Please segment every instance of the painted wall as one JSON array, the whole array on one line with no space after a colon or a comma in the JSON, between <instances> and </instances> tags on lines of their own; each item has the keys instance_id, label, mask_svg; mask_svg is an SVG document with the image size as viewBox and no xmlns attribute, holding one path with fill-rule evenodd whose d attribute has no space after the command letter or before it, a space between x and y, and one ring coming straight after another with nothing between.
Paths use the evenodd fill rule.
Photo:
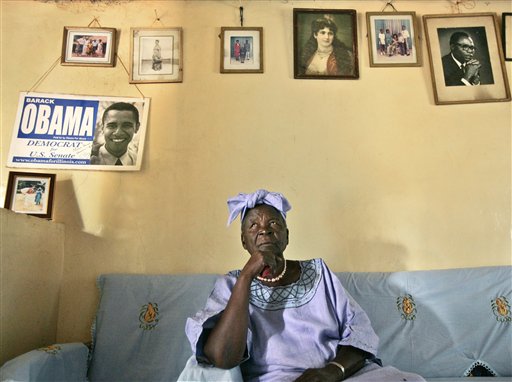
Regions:
<instances>
[{"instance_id":1,"label":"painted wall","mask_svg":"<svg viewBox=\"0 0 512 382\"><path fill-rule=\"evenodd\" d=\"M54 343L57 337L57 326L59 310L59 298L63 272L65 226L61 224L34 217L18 214L6 209L0 208L0 254L1 258L0 281L0 364L22 353Z\"/></svg>"},{"instance_id":2,"label":"painted wall","mask_svg":"<svg viewBox=\"0 0 512 382\"><path fill-rule=\"evenodd\" d=\"M334 271L389 271L511 264L511 102L435 106L424 39L422 67L370 68L366 35L365 11L382 11L383 1L232 1L112 1L95 4L83 2L2 1L1 184L4 193L9 169L5 167L19 91L32 91L115 96L151 97L151 108L142 171L133 173L57 171L55 221L66 225L64 280L60 302L59 341L87 340L97 298L94 279L103 272L165 273L170 272L221 272L242 266L246 256L240 245L238 224L226 228L226 198L263 187L285 193L294 208L289 212L290 244L285 254L296 259L323 257ZM293 8L342 8L357 9L360 79L343 81L293 80ZM130 27L182 26L184 31L184 81L180 84L129 84L126 68L130 59ZM118 62L115 68L69 67L51 65L60 57L63 26L88 26L96 16L102 27L116 27L119 31ZM239 4L244 6L245 26L264 27L265 74L220 74L220 26L239 26ZM416 11L417 15L455 12L448 1L394 1L398 11ZM475 2L474 8L459 7L461 12L512 12L510 0ZM512 65L506 62L510 78Z\"/></svg>"}]
</instances>

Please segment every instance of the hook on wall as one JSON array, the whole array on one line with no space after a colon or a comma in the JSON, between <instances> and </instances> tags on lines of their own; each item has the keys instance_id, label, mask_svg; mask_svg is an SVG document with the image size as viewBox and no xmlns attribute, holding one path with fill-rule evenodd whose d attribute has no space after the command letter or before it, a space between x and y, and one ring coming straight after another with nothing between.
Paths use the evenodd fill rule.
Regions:
<instances>
[{"instance_id":1,"label":"hook on wall","mask_svg":"<svg viewBox=\"0 0 512 382\"><path fill-rule=\"evenodd\" d=\"M242 28L243 26L244 18L243 13L244 9L243 6L241 6L239 7L240 17L240 24Z\"/></svg>"},{"instance_id":2,"label":"hook on wall","mask_svg":"<svg viewBox=\"0 0 512 382\"><path fill-rule=\"evenodd\" d=\"M388 6L392 8L394 12L397 12L397 10L393 4L392 5L393 0L391 0L387 2L383 8L381 12L384 12Z\"/></svg>"}]
</instances>

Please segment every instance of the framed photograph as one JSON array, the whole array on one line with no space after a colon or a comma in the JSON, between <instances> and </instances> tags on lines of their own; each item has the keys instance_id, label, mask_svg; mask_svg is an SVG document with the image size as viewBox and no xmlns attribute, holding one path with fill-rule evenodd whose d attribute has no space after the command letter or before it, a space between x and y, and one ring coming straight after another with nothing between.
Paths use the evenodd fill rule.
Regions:
<instances>
[{"instance_id":1,"label":"framed photograph","mask_svg":"<svg viewBox=\"0 0 512 382\"><path fill-rule=\"evenodd\" d=\"M48 219L52 218L53 203L56 175L51 174L20 172L9 172L8 182L5 200L4 208L9 209L15 212Z\"/></svg>"},{"instance_id":2,"label":"framed photograph","mask_svg":"<svg viewBox=\"0 0 512 382\"><path fill-rule=\"evenodd\" d=\"M415 12L367 12L366 12L368 40L371 67L390 67L421 66L421 46L418 39L418 31Z\"/></svg>"},{"instance_id":3,"label":"framed photograph","mask_svg":"<svg viewBox=\"0 0 512 382\"><path fill-rule=\"evenodd\" d=\"M466 14L423 15L423 18L432 79L435 103L439 105L444 104L454 104L484 102L510 101L510 92L500 38L497 16L493 13L472 13Z\"/></svg>"},{"instance_id":4,"label":"framed photograph","mask_svg":"<svg viewBox=\"0 0 512 382\"><path fill-rule=\"evenodd\" d=\"M62 48L61 65L90 66L114 67L115 63L116 33L116 28L64 27L64 32Z\"/></svg>"},{"instance_id":5,"label":"framed photograph","mask_svg":"<svg viewBox=\"0 0 512 382\"><path fill-rule=\"evenodd\" d=\"M301 9L293 8L294 74L294 78L299 79L359 79L357 38L357 22L356 11L351 9Z\"/></svg>"},{"instance_id":6,"label":"framed photograph","mask_svg":"<svg viewBox=\"0 0 512 382\"><path fill-rule=\"evenodd\" d=\"M512 13L502 13L502 41L503 45L504 57L506 61L512 61Z\"/></svg>"},{"instance_id":7,"label":"framed photograph","mask_svg":"<svg viewBox=\"0 0 512 382\"><path fill-rule=\"evenodd\" d=\"M259 27L221 27L221 52L220 73L263 73L264 69L263 64L263 28Z\"/></svg>"},{"instance_id":8,"label":"framed photograph","mask_svg":"<svg viewBox=\"0 0 512 382\"><path fill-rule=\"evenodd\" d=\"M178 27L171 28L131 28L130 83L161 83L182 82L183 78L183 55L182 28Z\"/></svg>"}]
</instances>

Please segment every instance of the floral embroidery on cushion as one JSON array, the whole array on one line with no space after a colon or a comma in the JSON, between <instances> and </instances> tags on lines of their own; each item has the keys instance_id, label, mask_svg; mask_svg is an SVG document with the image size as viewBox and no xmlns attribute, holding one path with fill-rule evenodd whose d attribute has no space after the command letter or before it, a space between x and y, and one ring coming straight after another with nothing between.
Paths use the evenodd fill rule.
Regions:
<instances>
[{"instance_id":1,"label":"floral embroidery on cushion","mask_svg":"<svg viewBox=\"0 0 512 382\"><path fill-rule=\"evenodd\" d=\"M140 324L139 327L144 330L150 330L154 329L157 325L159 321L159 313L158 304L153 302L148 302L148 304L143 305L140 310L139 319Z\"/></svg>"},{"instance_id":2,"label":"floral embroidery on cushion","mask_svg":"<svg viewBox=\"0 0 512 382\"><path fill-rule=\"evenodd\" d=\"M401 314L401 318L405 320L414 320L416 317L416 305L413 298L409 293L403 296L399 296L396 301L398 310Z\"/></svg>"},{"instance_id":3,"label":"floral embroidery on cushion","mask_svg":"<svg viewBox=\"0 0 512 382\"><path fill-rule=\"evenodd\" d=\"M49 354L55 355L56 354L61 350L61 347L58 345L49 345L51 346L43 347L36 350L41 351L43 351Z\"/></svg>"},{"instance_id":4,"label":"floral embroidery on cushion","mask_svg":"<svg viewBox=\"0 0 512 382\"><path fill-rule=\"evenodd\" d=\"M491 301L491 307L497 321L502 322L511 322L512 320L511 311L509 302L505 296L499 296Z\"/></svg>"}]
</instances>

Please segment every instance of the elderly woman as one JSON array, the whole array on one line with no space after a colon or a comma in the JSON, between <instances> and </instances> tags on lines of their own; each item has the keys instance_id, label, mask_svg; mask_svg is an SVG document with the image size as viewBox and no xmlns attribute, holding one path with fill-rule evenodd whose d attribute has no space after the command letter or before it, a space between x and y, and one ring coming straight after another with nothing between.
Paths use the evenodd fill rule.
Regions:
<instances>
[{"instance_id":1,"label":"elderly woman","mask_svg":"<svg viewBox=\"0 0 512 382\"><path fill-rule=\"evenodd\" d=\"M282 194L259 190L252 194L241 194L227 201L230 212L228 225L240 214L241 218L241 240L243 248L248 251L250 256L241 270L232 271L218 279L204 309L187 321L186 332L198 363L216 367L211 369L232 369L238 366L244 381L317 381L322 382L339 381L365 373L366 378L382 368L375 364L378 340L366 314L344 289L337 278L320 259L301 261L285 259L284 254L290 237L286 221L286 213L291 207ZM393 374L393 378L406 376L408 381L421 381L421 378L393 369L386 372ZM187 380L186 369L180 380L185 381L199 380L189 376ZM224 376L212 376L203 380L226 380ZM237 374L231 373L233 380L237 380Z\"/></svg>"}]
</instances>

